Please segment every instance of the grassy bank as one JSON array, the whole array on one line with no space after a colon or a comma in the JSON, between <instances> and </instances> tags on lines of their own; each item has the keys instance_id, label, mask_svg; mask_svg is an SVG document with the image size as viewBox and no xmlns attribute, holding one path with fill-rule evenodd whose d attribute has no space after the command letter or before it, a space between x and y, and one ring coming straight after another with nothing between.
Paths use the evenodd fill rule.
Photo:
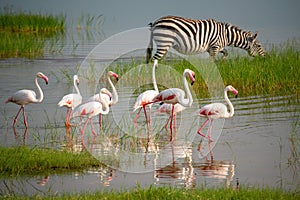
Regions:
<instances>
[{"instance_id":1,"label":"grassy bank","mask_svg":"<svg viewBox=\"0 0 300 200\"><path fill-rule=\"evenodd\" d=\"M293 41L291 42L287 42L278 46L273 46L266 57L258 57L252 58L248 56L238 56L233 58L229 58L225 60L217 60L215 63L222 78L224 85L230 84L237 88L240 92L239 96L269 95L289 95L294 94L299 97L300 93L300 66L299 41ZM197 78L193 88L197 94L202 94L198 98L209 97L206 84L201 74L196 74ZM174 63L174 67L179 70L189 67L194 68L186 62L182 61L180 62Z\"/></svg>"},{"instance_id":2,"label":"grassy bank","mask_svg":"<svg viewBox=\"0 0 300 200\"><path fill-rule=\"evenodd\" d=\"M50 196L16 197L17 196L3 198L6 199L63 199L104 199L148 199L146 200L153 199L200 199L220 199L224 200L229 199L288 199L299 199L300 195L296 193L290 193L277 189L268 189L239 188L238 190L232 189L224 189L220 188L208 189L204 188L190 189L179 189L167 187L150 187L145 189L139 188L134 190L117 192L116 191L88 193L74 194L65 194L57 196Z\"/></svg>"},{"instance_id":3,"label":"grassy bank","mask_svg":"<svg viewBox=\"0 0 300 200\"><path fill-rule=\"evenodd\" d=\"M92 155L86 152L78 153L73 153L69 152L50 149L41 149L25 147L0 147L0 155L1 153L0 162L0 176L13 176L25 174L33 174L49 172L50 173L54 170L58 171L69 170L81 170L85 169L89 167L96 167L100 165L99 161L95 159Z\"/></svg>"},{"instance_id":4,"label":"grassy bank","mask_svg":"<svg viewBox=\"0 0 300 200\"><path fill-rule=\"evenodd\" d=\"M0 14L0 57L4 58L11 57L31 57L42 56L44 53L44 48L47 40L56 36L64 33L65 27L65 17L63 16L43 15L39 14L23 13L25 12L16 13L8 9L5 9Z\"/></svg>"}]
</instances>

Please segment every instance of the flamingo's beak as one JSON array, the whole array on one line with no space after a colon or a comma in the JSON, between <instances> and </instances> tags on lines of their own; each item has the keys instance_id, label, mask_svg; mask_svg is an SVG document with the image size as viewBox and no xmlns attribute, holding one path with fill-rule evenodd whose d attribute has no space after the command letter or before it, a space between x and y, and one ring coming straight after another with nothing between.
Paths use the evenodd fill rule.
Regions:
<instances>
[{"instance_id":1,"label":"flamingo's beak","mask_svg":"<svg viewBox=\"0 0 300 200\"><path fill-rule=\"evenodd\" d=\"M236 99L238 96L238 91L236 90L234 91L235 97Z\"/></svg>"},{"instance_id":2,"label":"flamingo's beak","mask_svg":"<svg viewBox=\"0 0 300 200\"><path fill-rule=\"evenodd\" d=\"M48 77L45 77L44 79L46 83L47 86L48 83Z\"/></svg>"}]
</instances>

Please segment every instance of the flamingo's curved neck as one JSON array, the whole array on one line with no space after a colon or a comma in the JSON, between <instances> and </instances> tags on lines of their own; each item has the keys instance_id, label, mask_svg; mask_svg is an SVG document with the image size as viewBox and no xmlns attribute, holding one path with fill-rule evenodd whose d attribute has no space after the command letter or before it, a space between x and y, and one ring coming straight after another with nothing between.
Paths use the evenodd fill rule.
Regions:
<instances>
[{"instance_id":1,"label":"flamingo's curved neck","mask_svg":"<svg viewBox=\"0 0 300 200\"><path fill-rule=\"evenodd\" d=\"M73 82L74 86L74 87L78 95L80 95L80 92L78 87L76 78L74 76L74 82L73 80L74 84Z\"/></svg>"},{"instance_id":2,"label":"flamingo's curved neck","mask_svg":"<svg viewBox=\"0 0 300 200\"><path fill-rule=\"evenodd\" d=\"M111 80L109 74L108 77L108 81L111 87L112 87L113 95L111 104L113 105L117 103L118 101L118 95L115 87Z\"/></svg>"},{"instance_id":3,"label":"flamingo's curved neck","mask_svg":"<svg viewBox=\"0 0 300 200\"><path fill-rule=\"evenodd\" d=\"M99 96L99 100L102 105L102 110L101 114L105 115L109 113L109 106L105 100L103 99L102 98L101 92L100 90Z\"/></svg>"},{"instance_id":4,"label":"flamingo's curved neck","mask_svg":"<svg viewBox=\"0 0 300 200\"><path fill-rule=\"evenodd\" d=\"M158 94L159 92L157 84L155 75L155 71L156 65L153 65L152 72L152 78L154 89Z\"/></svg>"},{"instance_id":5,"label":"flamingo's curved neck","mask_svg":"<svg viewBox=\"0 0 300 200\"><path fill-rule=\"evenodd\" d=\"M225 100L229 106L229 110L228 117L232 117L234 114L234 108L230 100L229 99L227 94L228 90L225 88L224 92L224 96Z\"/></svg>"},{"instance_id":6,"label":"flamingo's curved neck","mask_svg":"<svg viewBox=\"0 0 300 200\"><path fill-rule=\"evenodd\" d=\"M185 101L183 96L182 95L181 99L179 103L183 106L186 107L190 107L192 104L193 103L193 99L189 88L188 83L186 79L186 75L187 74L183 73L183 81L185 90L187 93L188 101Z\"/></svg>"},{"instance_id":7,"label":"flamingo's curved neck","mask_svg":"<svg viewBox=\"0 0 300 200\"><path fill-rule=\"evenodd\" d=\"M39 98L38 99L37 98L35 102L42 102L42 101L44 97L43 92L41 88L38 83L38 77L36 77L35 80L35 85L37 86L39 94Z\"/></svg>"}]
</instances>

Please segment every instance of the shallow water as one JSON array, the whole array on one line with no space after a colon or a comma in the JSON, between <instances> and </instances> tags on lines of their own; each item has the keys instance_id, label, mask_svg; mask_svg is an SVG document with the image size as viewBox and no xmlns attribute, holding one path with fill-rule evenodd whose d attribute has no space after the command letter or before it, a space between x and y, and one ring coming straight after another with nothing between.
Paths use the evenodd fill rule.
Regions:
<instances>
[{"instance_id":1,"label":"shallow water","mask_svg":"<svg viewBox=\"0 0 300 200\"><path fill-rule=\"evenodd\" d=\"M279 187L287 190L299 188L299 146L297 146L299 127L299 99L292 95L275 97L269 96L254 96L232 99L235 109L235 114L233 118L226 120L216 120L213 125L213 136L214 142L210 144L195 133L204 120L192 115L195 109L212 101L224 101L220 99L203 99L195 100L192 108L187 109L177 116L177 125L176 140L170 144L169 139L170 132L164 129L164 125L167 119L167 115L158 115L155 111L159 105L153 105L152 115L151 140L147 141L147 130L143 114L139 118L137 127L132 123L136 113L132 113L132 107L139 91L137 85L131 87L127 78L121 76L116 86L119 93L119 103L111 108L110 114L104 117L104 126L101 134L96 119L94 121L95 130L100 133L97 138L93 138L89 126L87 127L82 147L78 129L73 128L69 131L65 129L64 124L65 108L60 108L56 105L62 96L73 91L72 83L66 78L66 74L73 75L82 59L77 57L62 58L46 58L41 60L11 59L0 61L0 133L0 142L2 146L26 145L43 147L64 148L74 151L79 151L86 148L105 165L97 169L88 169L83 172L72 172L64 174L47 174L36 176L26 176L0 180L0 194L53 194L65 192L94 191L103 190L133 188L139 185L143 187L153 184L158 186L165 185L190 188L199 186L216 187L236 187L240 184L249 185ZM12 128L13 119L19 107L13 103L5 104L6 99L17 90L24 88L36 90L33 80L36 71L41 71L49 76L49 84L40 83L45 95L44 101L40 104L26 106L29 128L27 132L22 123L22 118L19 118L16 129ZM109 87L105 81L99 86L92 85L89 93L93 93L95 87ZM25 140L22 135L26 132Z\"/></svg>"}]
</instances>

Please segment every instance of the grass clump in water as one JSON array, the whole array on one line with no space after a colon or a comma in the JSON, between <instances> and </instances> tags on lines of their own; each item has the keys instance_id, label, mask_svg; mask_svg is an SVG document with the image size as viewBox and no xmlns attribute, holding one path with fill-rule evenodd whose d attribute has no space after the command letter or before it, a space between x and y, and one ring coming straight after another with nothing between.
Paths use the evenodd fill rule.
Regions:
<instances>
[{"instance_id":1,"label":"grass clump in water","mask_svg":"<svg viewBox=\"0 0 300 200\"><path fill-rule=\"evenodd\" d=\"M95 159L92 155L86 152L77 153L73 153L65 151L61 151L52 149L41 149L25 147L0 147L0 154L2 155L0 158L0 176L6 176L11 175L11 176L23 174L29 174L45 172L51 172L51 170L82 170L91 167L95 167L100 165L99 161Z\"/></svg>"},{"instance_id":2,"label":"grass clump in water","mask_svg":"<svg viewBox=\"0 0 300 200\"><path fill-rule=\"evenodd\" d=\"M33 57L42 56L44 53L44 47L48 39L64 34L65 26L65 16L57 16L26 13L22 12L16 13L11 10L12 9L5 8L0 12L0 57Z\"/></svg>"}]
</instances>

